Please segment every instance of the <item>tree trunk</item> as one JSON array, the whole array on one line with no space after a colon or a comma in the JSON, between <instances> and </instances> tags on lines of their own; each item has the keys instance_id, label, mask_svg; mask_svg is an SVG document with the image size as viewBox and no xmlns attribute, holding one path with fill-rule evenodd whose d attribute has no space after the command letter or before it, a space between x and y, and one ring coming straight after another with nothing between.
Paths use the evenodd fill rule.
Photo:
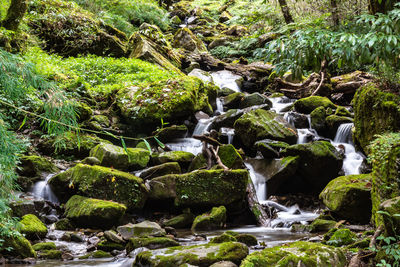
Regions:
<instances>
[{"instance_id":1,"label":"tree trunk","mask_svg":"<svg viewBox=\"0 0 400 267\"><path fill-rule=\"evenodd\" d=\"M28 6L27 0L11 0L11 3L6 16L5 20L1 22L1 26L7 29L12 31L16 31L17 30L22 19L24 15L27 10Z\"/></svg>"},{"instance_id":2,"label":"tree trunk","mask_svg":"<svg viewBox=\"0 0 400 267\"><path fill-rule=\"evenodd\" d=\"M278 0L284 17L285 21L287 24L295 22L294 21L292 17L288 6L286 0Z\"/></svg>"},{"instance_id":3,"label":"tree trunk","mask_svg":"<svg viewBox=\"0 0 400 267\"><path fill-rule=\"evenodd\" d=\"M338 26L339 24L339 19L338 12L337 1L335 0L330 0L332 12L332 19L335 26Z\"/></svg>"},{"instance_id":4,"label":"tree trunk","mask_svg":"<svg viewBox=\"0 0 400 267\"><path fill-rule=\"evenodd\" d=\"M368 3L368 7L370 14L382 13L385 14L389 11L393 9L395 3L399 2L399 0L369 0Z\"/></svg>"}]
</instances>

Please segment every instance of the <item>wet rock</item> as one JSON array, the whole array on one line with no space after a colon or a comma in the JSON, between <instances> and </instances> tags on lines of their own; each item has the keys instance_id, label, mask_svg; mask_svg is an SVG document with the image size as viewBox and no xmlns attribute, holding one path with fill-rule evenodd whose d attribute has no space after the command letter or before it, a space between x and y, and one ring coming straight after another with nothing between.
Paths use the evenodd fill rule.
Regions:
<instances>
[{"instance_id":1,"label":"wet rock","mask_svg":"<svg viewBox=\"0 0 400 267\"><path fill-rule=\"evenodd\" d=\"M279 194L282 190L282 186L293 178L299 166L300 162L299 157L289 156L284 158L280 159L273 160L268 164L263 168L265 168L264 175L268 175L269 179L267 181L268 194L270 195Z\"/></svg>"},{"instance_id":2,"label":"wet rock","mask_svg":"<svg viewBox=\"0 0 400 267\"><path fill-rule=\"evenodd\" d=\"M175 162L169 162L163 164L148 168L140 173L139 177L144 179L145 180L169 174L181 174L181 169L179 163Z\"/></svg>"},{"instance_id":3,"label":"wet rock","mask_svg":"<svg viewBox=\"0 0 400 267\"><path fill-rule=\"evenodd\" d=\"M234 93L229 95L223 98L223 105L228 109L238 109L245 96L245 94L240 92L236 92Z\"/></svg>"},{"instance_id":4,"label":"wet rock","mask_svg":"<svg viewBox=\"0 0 400 267\"><path fill-rule=\"evenodd\" d=\"M125 243L123 239L114 231L108 230L110 231L105 231L104 233L104 237L109 241L116 243L123 244Z\"/></svg>"},{"instance_id":5,"label":"wet rock","mask_svg":"<svg viewBox=\"0 0 400 267\"><path fill-rule=\"evenodd\" d=\"M16 200L15 200L10 203L10 207L12 211L14 217L23 217L24 215L31 214L39 215L35 207L34 201L26 199L22 199L20 198Z\"/></svg>"},{"instance_id":6,"label":"wet rock","mask_svg":"<svg viewBox=\"0 0 400 267\"><path fill-rule=\"evenodd\" d=\"M126 210L126 206L115 202L83 197L76 195L69 199L65 206L65 214L68 219L74 222L77 226L82 227L94 227L102 229L106 229L118 224L120 221Z\"/></svg>"},{"instance_id":7,"label":"wet rock","mask_svg":"<svg viewBox=\"0 0 400 267\"><path fill-rule=\"evenodd\" d=\"M81 234L77 233L73 233L75 232L71 233L70 238L72 242L81 243L85 241L83 236Z\"/></svg>"},{"instance_id":8,"label":"wet rock","mask_svg":"<svg viewBox=\"0 0 400 267\"><path fill-rule=\"evenodd\" d=\"M212 128L218 128L216 129L223 127L233 128L233 126L236 120L240 118L244 113L244 111L243 110L235 109L230 109L224 114L217 116L217 117L212 124Z\"/></svg>"},{"instance_id":9,"label":"wet rock","mask_svg":"<svg viewBox=\"0 0 400 267\"><path fill-rule=\"evenodd\" d=\"M342 267L347 266L347 262L345 254L341 249L335 248L317 243L299 241L287 245L264 249L264 250L255 252L246 257L240 266L246 267L249 266L255 267L276 266L282 265L285 266L297 266L312 267L316 266L323 267Z\"/></svg>"},{"instance_id":10,"label":"wet rock","mask_svg":"<svg viewBox=\"0 0 400 267\"><path fill-rule=\"evenodd\" d=\"M55 215L48 215L44 216L44 222L47 224L52 224L58 221L58 217Z\"/></svg>"},{"instance_id":11,"label":"wet rock","mask_svg":"<svg viewBox=\"0 0 400 267\"><path fill-rule=\"evenodd\" d=\"M229 88L224 87L222 88L218 88L217 93L217 94L219 97L223 97L228 96L234 93L235 93L235 91Z\"/></svg>"},{"instance_id":12,"label":"wet rock","mask_svg":"<svg viewBox=\"0 0 400 267\"><path fill-rule=\"evenodd\" d=\"M55 223L55 229L58 230L66 231L70 230L74 230L75 228L72 223L71 223L69 219L65 218L63 218L61 219Z\"/></svg>"},{"instance_id":13,"label":"wet rock","mask_svg":"<svg viewBox=\"0 0 400 267\"><path fill-rule=\"evenodd\" d=\"M279 157L279 153L267 143L266 143L262 141L259 141L254 144L256 145L254 145L257 151L261 151L259 152L263 155L264 159L274 158L278 158Z\"/></svg>"},{"instance_id":14,"label":"wet rock","mask_svg":"<svg viewBox=\"0 0 400 267\"><path fill-rule=\"evenodd\" d=\"M0 253L5 256L17 257L28 258L36 258L37 254L36 253L32 247L30 242L23 236L22 235L18 235L16 236L5 236L1 238L4 240L1 247L0 248ZM5 248L13 248L10 250Z\"/></svg>"},{"instance_id":15,"label":"wet rock","mask_svg":"<svg viewBox=\"0 0 400 267\"><path fill-rule=\"evenodd\" d=\"M156 163L160 163L175 162L179 163L182 169L187 169L194 157L193 153L182 151L168 151L170 152L165 152L161 153L154 157L153 156L153 161Z\"/></svg>"},{"instance_id":16,"label":"wet rock","mask_svg":"<svg viewBox=\"0 0 400 267\"><path fill-rule=\"evenodd\" d=\"M210 212L206 213L203 214L196 217L191 228L193 232L200 230L207 230L220 229L224 227L226 220L226 209L223 205L219 207L214 207Z\"/></svg>"},{"instance_id":17,"label":"wet rock","mask_svg":"<svg viewBox=\"0 0 400 267\"><path fill-rule=\"evenodd\" d=\"M296 143L297 139L297 134L295 130L285 121L283 117L279 115L274 112L261 109L257 109L249 112L241 116L234 124L235 132L241 139L243 143L248 147L252 147L255 142L264 139L269 139L286 142L290 144Z\"/></svg>"},{"instance_id":18,"label":"wet rock","mask_svg":"<svg viewBox=\"0 0 400 267\"><path fill-rule=\"evenodd\" d=\"M129 253L134 250L141 247L145 247L149 249L157 249L169 247L174 247L179 246L179 243L174 240L170 238L164 237L148 237L144 238L133 238L129 239L126 249L127 253Z\"/></svg>"},{"instance_id":19,"label":"wet rock","mask_svg":"<svg viewBox=\"0 0 400 267\"><path fill-rule=\"evenodd\" d=\"M124 250L125 248L124 244L114 242L106 240L102 240L104 241L99 242L96 247L98 248L96 249L107 252L111 252L115 250L120 251Z\"/></svg>"},{"instance_id":20,"label":"wet rock","mask_svg":"<svg viewBox=\"0 0 400 267\"><path fill-rule=\"evenodd\" d=\"M243 97L241 102L240 103L239 108L241 108L241 109L253 106L266 104L270 107L272 107L272 103L266 96L259 93L251 93L253 94L246 95Z\"/></svg>"},{"instance_id":21,"label":"wet rock","mask_svg":"<svg viewBox=\"0 0 400 267\"><path fill-rule=\"evenodd\" d=\"M46 226L39 219L39 218L32 214L26 214L28 215L24 215L18 225L18 230L23 234L30 240L35 240L44 238L47 235L48 231Z\"/></svg>"},{"instance_id":22,"label":"wet rock","mask_svg":"<svg viewBox=\"0 0 400 267\"><path fill-rule=\"evenodd\" d=\"M295 112L288 112L287 114L289 122L290 123L296 128L308 128L310 127L309 123L308 118L306 115Z\"/></svg>"},{"instance_id":23,"label":"wet rock","mask_svg":"<svg viewBox=\"0 0 400 267\"><path fill-rule=\"evenodd\" d=\"M69 260L67 261L72 260L74 259L74 256L70 253L67 252L63 253L61 257L63 261L64 260Z\"/></svg>"},{"instance_id":24,"label":"wet rock","mask_svg":"<svg viewBox=\"0 0 400 267\"><path fill-rule=\"evenodd\" d=\"M229 144L227 145L223 145L219 147L218 154L223 164L230 169L244 169L245 167L242 157L233 145Z\"/></svg>"},{"instance_id":25,"label":"wet rock","mask_svg":"<svg viewBox=\"0 0 400 267\"><path fill-rule=\"evenodd\" d=\"M83 259L98 258L109 258L113 256L108 252L107 252L100 250L96 250L98 251L91 252L83 256L79 257L79 259Z\"/></svg>"},{"instance_id":26,"label":"wet rock","mask_svg":"<svg viewBox=\"0 0 400 267\"><path fill-rule=\"evenodd\" d=\"M341 219L347 220L351 222L365 223L369 223L371 216L372 203L371 202L371 194L372 174L363 174L361 175L356 175L342 176L335 179L330 182L321 193L320 196L324 203L329 209L331 211Z\"/></svg>"},{"instance_id":27,"label":"wet rock","mask_svg":"<svg viewBox=\"0 0 400 267\"><path fill-rule=\"evenodd\" d=\"M166 234L165 230L161 228L161 226L154 222L146 221L136 224L131 223L121 226L118 227L117 230L122 237L123 239L128 240L131 238L136 237L147 237L151 236L156 237L161 237L166 235Z\"/></svg>"},{"instance_id":28,"label":"wet rock","mask_svg":"<svg viewBox=\"0 0 400 267\"><path fill-rule=\"evenodd\" d=\"M62 252L60 250L54 249L50 249L52 250L46 250L42 251L39 253L38 254L40 258L47 259L55 260L62 259Z\"/></svg>"},{"instance_id":29,"label":"wet rock","mask_svg":"<svg viewBox=\"0 0 400 267\"><path fill-rule=\"evenodd\" d=\"M326 232L336 227L337 222L332 220L318 219L317 219L313 221L309 228L311 233Z\"/></svg>"},{"instance_id":30,"label":"wet rock","mask_svg":"<svg viewBox=\"0 0 400 267\"><path fill-rule=\"evenodd\" d=\"M335 109L336 107L328 98L319 96L311 96L309 97L304 98L297 100L294 104L295 110L298 112L306 114L310 114L313 110L319 107L330 108Z\"/></svg>"},{"instance_id":31,"label":"wet rock","mask_svg":"<svg viewBox=\"0 0 400 267\"><path fill-rule=\"evenodd\" d=\"M338 106L336 110L334 115L345 117L352 117L352 115L350 111L346 108L342 106Z\"/></svg>"},{"instance_id":32,"label":"wet rock","mask_svg":"<svg viewBox=\"0 0 400 267\"><path fill-rule=\"evenodd\" d=\"M148 150L137 148L127 148L125 149L121 147L109 144L99 144L90 151L90 156L95 157L100 160L102 166L108 167L112 167L121 170L135 170L142 169L146 167L150 159L150 154Z\"/></svg>"},{"instance_id":33,"label":"wet rock","mask_svg":"<svg viewBox=\"0 0 400 267\"><path fill-rule=\"evenodd\" d=\"M336 134L337 130L341 124L348 123L352 123L353 121L353 119L348 117L344 117L335 115L331 115L327 117L326 118L326 123L328 134L329 137L334 138Z\"/></svg>"},{"instance_id":34,"label":"wet rock","mask_svg":"<svg viewBox=\"0 0 400 267\"><path fill-rule=\"evenodd\" d=\"M101 165L101 161L98 158L94 157L87 157L81 161L82 164L91 165Z\"/></svg>"},{"instance_id":35,"label":"wet rock","mask_svg":"<svg viewBox=\"0 0 400 267\"><path fill-rule=\"evenodd\" d=\"M185 228L189 228L192 224L194 220L194 216L190 211L190 209L189 209L185 211L187 212L172 218L164 222L164 225L178 229Z\"/></svg>"},{"instance_id":36,"label":"wet rock","mask_svg":"<svg viewBox=\"0 0 400 267\"><path fill-rule=\"evenodd\" d=\"M158 139L162 142L168 142L173 140L174 139L183 137L187 134L188 130L188 128L184 125L172 125L174 126L165 127L154 132L153 131L153 135L156 135Z\"/></svg>"},{"instance_id":37,"label":"wet rock","mask_svg":"<svg viewBox=\"0 0 400 267\"><path fill-rule=\"evenodd\" d=\"M357 240L356 234L352 232L348 229L340 229L336 230L330 239L326 242L327 244L332 246L339 247L346 245L349 245L353 243Z\"/></svg>"},{"instance_id":38,"label":"wet rock","mask_svg":"<svg viewBox=\"0 0 400 267\"><path fill-rule=\"evenodd\" d=\"M326 129L326 112L324 107L318 107L312 111L310 115L311 119L311 128L315 129L318 133L325 133Z\"/></svg>"},{"instance_id":39,"label":"wet rock","mask_svg":"<svg viewBox=\"0 0 400 267\"><path fill-rule=\"evenodd\" d=\"M222 261L215 263L209 266L212 267L235 267L239 266L234 263L229 261Z\"/></svg>"},{"instance_id":40,"label":"wet rock","mask_svg":"<svg viewBox=\"0 0 400 267\"><path fill-rule=\"evenodd\" d=\"M43 242L41 243L37 243L32 246L32 248L36 251L40 251L56 249L56 246L54 242Z\"/></svg>"},{"instance_id":41,"label":"wet rock","mask_svg":"<svg viewBox=\"0 0 400 267\"><path fill-rule=\"evenodd\" d=\"M189 74L188 72L188 76L192 76L196 77L200 79L204 82L213 82L213 79L210 73L206 71L204 71L200 69L193 69Z\"/></svg>"},{"instance_id":42,"label":"wet rock","mask_svg":"<svg viewBox=\"0 0 400 267\"><path fill-rule=\"evenodd\" d=\"M173 46L176 48L183 48L189 51L205 52L208 50L207 49L202 41L196 37L196 36L190 29L186 28L181 28L175 33L173 42Z\"/></svg>"},{"instance_id":43,"label":"wet rock","mask_svg":"<svg viewBox=\"0 0 400 267\"><path fill-rule=\"evenodd\" d=\"M55 173L59 171L59 169L51 162L45 158L44 157L36 156L22 156L20 159L20 165L19 163L20 168L17 169L18 173L21 175L29 177L35 177L40 176L44 173L50 174L51 173Z\"/></svg>"},{"instance_id":44,"label":"wet rock","mask_svg":"<svg viewBox=\"0 0 400 267\"><path fill-rule=\"evenodd\" d=\"M231 242L235 242L237 241L235 237L226 233L224 233L220 235L215 237L210 240L210 243L218 243Z\"/></svg>"},{"instance_id":45,"label":"wet rock","mask_svg":"<svg viewBox=\"0 0 400 267\"><path fill-rule=\"evenodd\" d=\"M83 196L112 200L126 205L130 209L139 209L143 207L147 198L147 190L143 183L142 179L130 174L113 169L99 166L92 166L81 164L77 164L76 166L68 170L53 177L49 182L52 189L59 199L64 201L74 194L79 194Z\"/></svg>"},{"instance_id":46,"label":"wet rock","mask_svg":"<svg viewBox=\"0 0 400 267\"><path fill-rule=\"evenodd\" d=\"M231 261L237 264L240 264L241 260L248 255L248 249L246 245L236 242L226 242L228 243L199 245L193 246L187 246L170 248L143 252L139 253L133 265L134 266L148 266L152 267L159 266L164 266L164 262L172 266L179 266L183 264L188 264L200 266L207 266L220 261ZM166 250L169 254L164 254Z\"/></svg>"}]
</instances>

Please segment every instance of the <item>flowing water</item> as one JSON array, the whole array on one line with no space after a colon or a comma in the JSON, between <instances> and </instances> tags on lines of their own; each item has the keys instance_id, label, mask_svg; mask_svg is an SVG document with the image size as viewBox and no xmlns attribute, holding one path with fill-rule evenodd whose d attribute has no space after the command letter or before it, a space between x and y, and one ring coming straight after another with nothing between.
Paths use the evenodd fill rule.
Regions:
<instances>
[{"instance_id":1,"label":"flowing water","mask_svg":"<svg viewBox=\"0 0 400 267\"><path fill-rule=\"evenodd\" d=\"M59 203L58 199L53 192L48 183L48 181L55 175L53 174L49 174L45 179L45 180L37 182L33 187L31 192L36 198L43 199L57 204Z\"/></svg>"}]
</instances>

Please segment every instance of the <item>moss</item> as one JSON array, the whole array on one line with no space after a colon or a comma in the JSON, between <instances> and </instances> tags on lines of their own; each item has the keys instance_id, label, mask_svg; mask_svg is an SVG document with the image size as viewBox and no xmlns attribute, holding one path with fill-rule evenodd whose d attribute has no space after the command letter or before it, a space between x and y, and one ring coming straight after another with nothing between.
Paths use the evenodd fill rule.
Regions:
<instances>
[{"instance_id":1,"label":"moss","mask_svg":"<svg viewBox=\"0 0 400 267\"><path fill-rule=\"evenodd\" d=\"M239 92L235 92L223 98L223 101L224 105L230 109L235 108L239 108L241 102L245 95L244 93Z\"/></svg>"},{"instance_id":2,"label":"moss","mask_svg":"<svg viewBox=\"0 0 400 267\"><path fill-rule=\"evenodd\" d=\"M180 29L175 33L174 37L173 46L177 48L183 48L189 51L205 52L207 49L202 41L199 39L197 37L189 28L185 27Z\"/></svg>"},{"instance_id":3,"label":"moss","mask_svg":"<svg viewBox=\"0 0 400 267\"><path fill-rule=\"evenodd\" d=\"M216 207L212 208L211 212L207 213L201 215L196 217L191 228L192 230L193 231L218 229L224 227L226 220L226 208L223 206L219 206L221 207Z\"/></svg>"},{"instance_id":4,"label":"moss","mask_svg":"<svg viewBox=\"0 0 400 267\"><path fill-rule=\"evenodd\" d=\"M236 240L239 242L246 244L248 246L256 246L258 243L257 238L254 236L250 234L237 234L239 235L235 235Z\"/></svg>"},{"instance_id":5,"label":"moss","mask_svg":"<svg viewBox=\"0 0 400 267\"><path fill-rule=\"evenodd\" d=\"M330 245L338 247L346 245L348 245L355 242L356 240L356 235L348 229L338 229L327 242L328 245Z\"/></svg>"},{"instance_id":6,"label":"moss","mask_svg":"<svg viewBox=\"0 0 400 267\"><path fill-rule=\"evenodd\" d=\"M28 239L33 240L44 238L47 234L48 231L47 228L35 215L31 214L27 214L22 217L22 219L19 223L18 228L21 233L25 234Z\"/></svg>"},{"instance_id":7,"label":"moss","mask_svg":"<svg viewBox=\"0 0 400 267\"><path fill-rule=\"evenodd\" d=\"M400 103L400 96L391 93L385 92L377 87L375 84L371 83L364 86L357 90L353 100L355 132L354 134L355 138L365 152L368 153L367 147L377 134L382 134L386 132L395 132L400 130L400 106L397 104Z\"/></svg>"},{"instance_id":8,"label":"moss","mask_svg":"<svg viewBox=\"0 0 400 267\"><path fill-rule=\"evenodd\" d=\"M178 162L169 162L163 164L148 168L140 173L140 177L144 179L149 179L166 175L171 174L180 174L181 172L181 168Z\"/></svg>"},{"instance_id":9,"label":"moss","mask_svg":"<svg viewBox=\"0 0 400 267\"><path fill-rule=\"evenodd\" d=\"M310 226L310 231L315 233L318 232L326 232L333 228L334 228L337 223L336 221L331 220L319 219L315 219Z\"/></svg>"},{"instance_id":10,"label":"moss","mask_svg":"<svg viewBox=\"0 0 400 267\"><path fill-rule=\"evenodd\" d=\"M219 243L230 242L234 242L238 240L233 236L226 233L224 233L220 235L215 237L210 240L210 243Z\"/></svg>"},{"instance_id":11,"label":"moss","mask_svg":"<svg viewBox=\"0 0 400 267\"><path fill-rule=\"evenodd\" d=\"M5 241L4 242L0 248L0 253L7 256L17 257L28 258L32 258L30 257L36 258L37 254L36 253L32 247L30 242L24 237L21 235L17 235L15 236L3 237L1 238ZM11 248L12 249L7 249L7 248Z\"/></svg>"},{"instance_id":12,"label":"moss","mask_svg":"<svg viewBox=\"0 0 400 267\"><path fill-rule=\"evenodd\" d=\"M193 214L189 212L190 213L185 213L172 218L163 223L165 224L164 225L178 229L183 228L189 228L192 224L194 219L194 215Z\"/></svg>"},{"instance_id":13,"label":"moss","mask_svg":"<svg viewBox=\"0 0 400 267\"><path fill-rule=\"evenodd\" d=\"M361 240L354 242L354 243L347 246L348 249L357 248L365 249L369 248L370 242L371 242L371 238L369 237L367 238L365 238Z\"/></svg>"},{"instance_id":14,"label":"moss","mask_svg":"<svg viewBox=\"0 0 400 267\"><path fill-rule=\"evenodd\" d=\"M156 159L156 161L158 161L161 163L173 162L177 162L184 168L188 166L191 162L193 160L194 156L192 153L183 151L168 151L170 152L166 152L160 153Z\"/></svg>"},{"instance_id":15,"label":"moss","mask_svg":"<svg viewBox=\"0 0 400 267\"><path fill-rule=\"evenodd\" d=\"M112 200L126 205L130 209L141 209L144 205L147 198L147 188L143 185L143 180L133 175L110 168L98 166L92 166L81 164L77 164L76 166L68 170L53 177L49 182L50 186L59 198L66 201L71 196L77 193L84 196L91 197L100 198L108 200Z\"/></svg>"},{"instance_id":16,"label":"moss","mask_svg":"<svg viewBox=\"0 0 400 267\"><path fill-rule=\"evenodd\" d=\"M244 166L243 160L241 156L238 152L233 145L229 144L230 145L224 145L219 147L218 155L220 158L223 164L230 169L242 169Z\"/></svg>"},{"instance_id":17,"label":"moss","mask_svg":"<svg viewBox=\"0 0 400 267\"><path fill-rule=\"evenodd\" d=\"M134 250L140 247L145 247L151 249L156 249L168 247L172 247L179 246L178 242L170 238L162 237L150 237L148 238L131 238L128 242L126 249L127 253L129 253Z\"/></svg>"},{"instance_id":18,"label":"moss","mask_svg":"<svg viewBox=\"0 0 400 267\"><path fill-rule=\"evenodd\" d=\"M189 167L188 171L190 172L196 170L202 169L206 169L207 167L207 161L203 154L201 153L196 156L195 157L192 161Z\"/></svg>"},{"instance_id":19,"label":"moss","mask_svg":"<svg viewBox=\"0 0 400 267\"><path fill-rule=\"evenodd\" d=\"M335 115L345 117L352 117L352 115L350 111L344 107L342 106L338 106L335 112Z\"/></svg>"},{"instance_id":20,"label":"moss","mask_svg":"<svg viewBox=\"0 0 400 267\"><path fill-rule=\"evenodd\" d=\"M21 169L18 170L18 173L25 176L31 177L38 176L42 173L55 173L59 171L57 167L51 162L45 158L38 156L24 156L20 158L20 163Z\"/></svg>"},{"instance_id":21,"label":"moss","mask_svg":"<svg viewBox=\"0 0 400 267\"><path fill-rule=\"evenodd\" d=\"M97 244L97 249L102 251L109 252L113 252L111 251L116 250L120 251L125 249L124 245L117 243L106 240L105 241L103 240Z\"/></svg>"},{"instance_id":22,"label":"moss","mask_svg":"<svg viewBox=\"0 0 400 267\"><path fill-rule=\"evenodd\" d=\"M55 250L56 248L56 246L54 242L44 242L42 243L38 243L32 246L35 251L51 250Z\"/></svg>"},{"instance_id":23,"label":"moss","mask_svg":"<svg viewBox=\"0 0 400 267\"><path fill-rule=\"evenodd\" d=\"M324 107L318 107L312 111L310 115L311 121L311 127L319 132L323 132L325 130L326 124L326 112Z\"/></svg>"},{"instance_id":24,"label":"moss","mask_svg":"<svg viewBox=\"0 0 400 267\"><path fill-rule=\"evenodd\" d=\"M302 113L309 114L314 110L319 107L330 108L336 108L336 105L331 102L328 98L319 96L311 96L309 97L304 98L297 100L294 104L295 110Z\"/></svg>"},{"instance_id":25,"label":"moss","mask_svg":"<svg viewBox=\"0 0 400 267\"><path fill-rule=\"evenodd\" d=\"M89 253L83 256L79 257L79 259L83 259L96 258L109 258L113 256L108 252L107 252L100 250L96 250L96 251Z\"/></svg>"},{"instance_id":26,"label":"moss","mask_svg":"<svg viewBox=\"0 0 400 267\"><path fill-rule=\"evenodd\" d=\"M65 218L63 218L61 219L55 223L55 229L58 230L66 231L70 230L74 230L75 228L72 224L69 219Z\"/></svg>"},{"instance_id":27,"label":"moss","mask_svg":"<svg viewBox=\"0 0 400 267\"><path fill-rule=\"evenodd\" d=\"M297 139L297 135L296 131L291 128L286 122L286 121L274 112L261 109L257 109L249 112L243 115L234 123L235 133L240 136L241 139L244 144L249 147L252 147L255 142L259 140L265 139L269 139L286 142L290 144L296 143Z\"/></svg>"},{"instance_id":28,"label":"moss","mask_svg":"<svg viewBox=\"0 0 400 267\"><path fill-rule=\"evenodd\" d=\"M87 227L97 227L102 229L106 229L114 225L118 224L124 214L126 210L126 206L115 202L96 199L86 198L81 196L75 195L66 203L65 208L65 213L66 217L75 223L80 226Z\"/></svg>"},{"instance_id":29,"label":"moss","mask_svg":"<svg viewBox=\"0 0 400 267\"><path fill-rule=\"evenodd\" d=\"M41 257L39 258L50 259L57 260L62 258L62 252L59 250L54 249L50 249L50 250L41 251L39 255Z\"/></svg>"},{"instance_id":30,"label":"moss","mask_svg":"<svg viewBox=\"0 0 400 267\"><path fill-rule=\"evenodd\" d=\"M320 196L324 203L331 211L342 219L348 220L352 222L367 223L370 221L372 204L371 203L371 192L372 174L363 174L361 175L356 175L342 176L335 179L330 182L321 193Z\"/></svg>"}]
</instances>

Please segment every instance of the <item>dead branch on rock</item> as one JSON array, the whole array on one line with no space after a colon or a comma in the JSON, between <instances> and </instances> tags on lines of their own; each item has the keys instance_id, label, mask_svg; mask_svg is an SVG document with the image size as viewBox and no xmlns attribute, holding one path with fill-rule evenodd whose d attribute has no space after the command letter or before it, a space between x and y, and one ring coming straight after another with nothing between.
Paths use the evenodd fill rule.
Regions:
<instances>
[{"instance_id":1,"label":"dead branch on rock","mask_svg":"<svg viewBox=\"0 0 400 267\"><path fill-rule=\"evenodd\" d=\"M371 239L369 246L369 248L371 248L375 247L377 239L377 237L381 234L383 230L383 226L381 224L376 230L374 234Z\"/></svg>"},{"instance_id":2,"label":"dead branch on rock","mask_svg":"<svg viewBox=\"0 0 400 267\"><path fill-rule=\"evenodd\" d=\"M210 136L202 135L195 135L192 137L203 142L203 148L202 150L203 154L207 161L207 169L211 169L214 164L212 163L216 162L216 164L226 171L230 169L224 165L222 161L218 155L219 147L223 145L222 144L214 138Z\"/></svg>"}]
</instances>

